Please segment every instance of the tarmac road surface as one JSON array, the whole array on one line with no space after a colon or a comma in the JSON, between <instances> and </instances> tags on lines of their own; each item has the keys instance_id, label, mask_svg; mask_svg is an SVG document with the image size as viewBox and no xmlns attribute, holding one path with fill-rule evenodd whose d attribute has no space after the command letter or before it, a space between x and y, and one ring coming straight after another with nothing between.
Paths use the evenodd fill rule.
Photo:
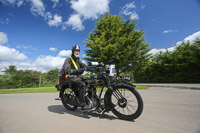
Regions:
<instances>
[{"instance_id":1,"label":"tarmac road surface","mask_svg":"<svg viewBox=\"0 0 200 133\"><path fill-rule=\"evenodd\" d=\"M112 112L103 115L96 113L82 113L79 108L73 112L68 111L62 106L61 101L55 101L54 99L58 97L58 93L44 93L10 94L0 94L0 133L60 133L91 133L89 132L96 133L145 133L200 133L200 90L181 89L160 87L152 87L145 90L140 90L139 92L143 98L144 104L144 110L142 114L139 118L134 121L127 121L121 120L112 114Z\"/></svg>"}]
</instances>

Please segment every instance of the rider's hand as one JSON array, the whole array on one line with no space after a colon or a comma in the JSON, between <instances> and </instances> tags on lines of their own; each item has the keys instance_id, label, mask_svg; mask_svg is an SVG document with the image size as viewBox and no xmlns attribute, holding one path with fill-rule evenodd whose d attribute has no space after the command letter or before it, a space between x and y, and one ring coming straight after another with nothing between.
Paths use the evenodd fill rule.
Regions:
<instances>
[{"instance_id":1,"label":"rider's hand","mask_svg":"<svg viewBox=\"0 0 200 133\"><path fill-rule=\"evenodd\" d=\"M84 74L82 73L86 70L83 68L78 68L78 70L76 70L77 74Z\"/></svg>"}]
</instances>

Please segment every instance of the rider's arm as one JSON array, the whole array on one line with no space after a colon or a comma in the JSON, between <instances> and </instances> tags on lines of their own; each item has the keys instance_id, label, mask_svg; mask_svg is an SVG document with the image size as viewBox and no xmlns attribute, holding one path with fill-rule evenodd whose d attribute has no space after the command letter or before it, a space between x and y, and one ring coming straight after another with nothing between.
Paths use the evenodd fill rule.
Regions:
<instances>
[{"instance_id":1,"label":"rider's arm","mask_svg":"<svg viewBox=\"0 0 200 133\"><path fill-rule=\"evenodd\" d=\"M64 66L64 70L67 75L75 75L76 73L76 69L71 69L71 59L69 58L68 57L65 61Z\"/></svg>"},{"instance_id":2,"label":"rider's arm","mask_svg":"<svg viewBox=\"0 0 200 133\"><path fill-rule=\"evenodd\" d=\"M88 68L88 66L79 60L78 63L79 61L80 68L84 68L84 70L87 70Z\"/></svg>"},{"instance_id":3,"label":"rider's arm","mask_svg":"<svg viewBox=\"0 0 200 133\"><path fill-rule=\"evenodd\" d=\"M97 67L93 66L88 66L79 60L80 68L84 68L85 71L97 71L99 69Z\"/></svg>"}]
</instances>

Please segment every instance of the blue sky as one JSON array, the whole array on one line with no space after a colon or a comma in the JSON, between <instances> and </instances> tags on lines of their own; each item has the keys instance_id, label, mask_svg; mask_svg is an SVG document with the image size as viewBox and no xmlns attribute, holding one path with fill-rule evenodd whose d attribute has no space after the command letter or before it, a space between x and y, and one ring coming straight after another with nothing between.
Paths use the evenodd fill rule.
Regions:
<instances>
[{"instance_id":1,"label":"blue sky","mask_svg":"<svg viewBox=\"0 0 200 133\"><path fill-rule=\"evenodd\" d=\"M196 37L200 37L200 0L0 0L0 68L2 69L6 66L12 64L16 65L18 69L29 69L38 70L44 72L54 68L60 68L67 56L70 56L71 47L76 44L81 45L81 57L84 57L84 50L86 45L83 41L87 39L89 34L95 27L95 22L98 21L98 16L103 14L108 11L114 15L121 15L126 20L129 18L134 19L138 22L137 29L144 29L146 42L150 44L149 48L152 48L151 54L159 51L163 51L167 48L171 50L182 41L193 41Z\"/></svg>"}]
</instances>

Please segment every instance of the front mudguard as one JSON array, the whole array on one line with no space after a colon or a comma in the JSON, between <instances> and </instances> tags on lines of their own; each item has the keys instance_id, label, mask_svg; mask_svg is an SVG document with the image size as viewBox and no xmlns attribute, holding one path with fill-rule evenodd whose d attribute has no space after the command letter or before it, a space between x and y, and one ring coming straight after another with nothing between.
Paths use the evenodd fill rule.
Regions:
<instances>
[{"instance_id":1,"label":"front mudguard","mask_svg":"<svg viewBox=\"0 0 200 133\"><path fill-rule=\"evenodd\" d=\"M110 89L108 89L105 94L104 98L105 110L108 111L112 110L113 109L113 105L111 101L112 90Z\"/></svg>"},{"instance_id":2,"label":"front mudguard","mask_svg":"<svg viewBox=\"0 0 200 133\"><path fill-rule=\"evenodd\" d=\"M121 87L125 88L129 88L134 89L137 87L135 85L128 83L120 82L122 83L116 83L112 84L112 87L115 88Z\"/></svg>"},{"instance_id":3,"label":"front mudguard","mask_svg":"<svg viewBox=\"0 0 200 133\"><path fill-rule=\"evenodd\" d=\"M137 87L135 85L128 83L120 82L122 83L116 83L112 84L112 89L110 88L109 87L105 94L104 99L105 107L106 111L111 111L115 106L116 105L112 104L111 100L111 96L113 92L116 88L121 88L119 87L125 88L129 88L134 89Z\"/></svg>"}]
</instances>

